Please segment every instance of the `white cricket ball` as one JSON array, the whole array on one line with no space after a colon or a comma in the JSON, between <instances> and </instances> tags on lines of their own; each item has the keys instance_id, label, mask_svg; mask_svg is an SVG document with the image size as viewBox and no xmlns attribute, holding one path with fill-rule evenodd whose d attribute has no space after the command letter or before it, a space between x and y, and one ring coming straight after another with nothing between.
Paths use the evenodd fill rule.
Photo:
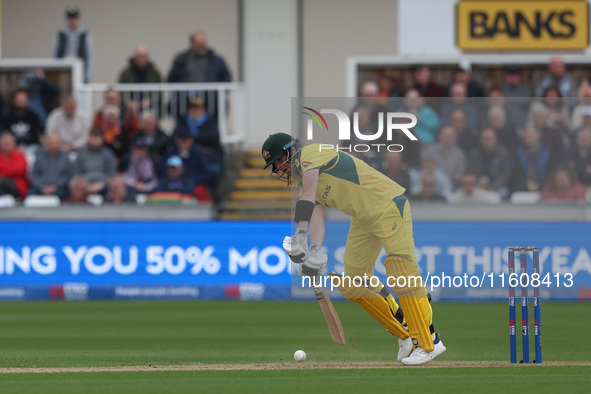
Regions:
<instances>
[{"instance_id":1,"label":"white cricket ball","mask_svg":"<svg viewBox=\"0 0 591 394\"><path fill-rule=\"evenodd\" d=\"M298 350L294 353L294 357L295 361L300 362L302 362L306 360L306 353L302 350Z\"/></svg>"}]
</instances>

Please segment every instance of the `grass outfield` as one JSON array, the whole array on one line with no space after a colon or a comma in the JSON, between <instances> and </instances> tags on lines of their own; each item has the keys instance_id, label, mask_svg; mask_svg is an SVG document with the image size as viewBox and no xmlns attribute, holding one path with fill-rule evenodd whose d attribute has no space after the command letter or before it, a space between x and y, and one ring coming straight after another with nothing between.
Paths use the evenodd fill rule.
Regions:
<instances>
[{"instance_id":1,"label":"grass outfield","mask_svg":"<svg viewBox=\"0 0 591 394\"><path fill-rule=\"evenodd\" d=\"M527 393L589 393L589 367L539 368L448 368L434 369L428 368L337 370L259 371L125 372L43 374L14 374L0 377L0 392L5 393L37 392L42 393L161 393L197 392L208 393L291 393L295 392L310 393L366 393L370 390L384 390L377 392L406 393L490 393L499 394L499 390Z\"/></svg>"},{"instance_id":2,"label":"grass outfield","mask_svg":"<svg viewBox=\"0 0 591 394\"><path fill-rule=\"evenodd\" d=\"M303 349L307 354L307 361L296 366L301 367L315 363L345 363L340 368L357 363L382 362L392 363L392 369L332 369L327 364L321 369L235 371L160 371L51 373L0 373L0 393L19 392L143 392L229 392L289 392L297 389L348 392L359 392L358 388L422 389L437 392L496 392L512 388L528 392L588 392L591 381L590 344L591 304L546 302L542 307L544 360L547 366L510 366L508 362L508 309L506 303L439 303L434 306L436 327L448 350L430 365L443 368L399 368L395 362L397 342L357 305L345 302L336 303L347 337L348 346L340 347L332 343L320 311L315 302L300 302L154 301L128 302L118 301L90 302L34 302L0 303L0 368L86 367L171 365L230 364L295 363L292 359L294 350ZM495 367L466 367L469 361L488 361Z\"/></svg>"}]
</instances>

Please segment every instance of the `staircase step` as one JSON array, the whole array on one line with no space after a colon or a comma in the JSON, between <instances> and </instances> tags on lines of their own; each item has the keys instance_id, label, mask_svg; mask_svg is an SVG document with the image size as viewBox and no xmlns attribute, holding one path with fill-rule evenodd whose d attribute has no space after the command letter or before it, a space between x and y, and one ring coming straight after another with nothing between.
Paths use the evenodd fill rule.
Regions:
<instances>
[{"instance_id":1,"label":"staircase step","mask_svg":"<svg viewBox=\"0 0 591 394\"><path fill-rule=\"evenodd\" d=\"M259 199L270 200L276 200L280 199L291 200L292 195L292 191L288 189L289 190L266 190L262 191L242 190L236 190L231 193L231 198L235 200L255 200Z\"/></svg>"},{"instance_id":2,"label":"staircase step","mask_svg":"<svg viewBox=\"0 0 591 394\"><path fill-rule=\"evenodd\" d=\"M253 177L268 178L272 180L274 179L269 175L271 171L268 169L262 170L264 169L258 168L244 168L240 170L240 176L241 178L248 177Z\"/></svg>"},{"instance_id":3,"label":"staircase step","mask_svg":"<svg viewBox=\"0 0 591 394\"><path fill-rule=\"evenodd\" d=\"M265 165L265 161L260 156L256 157L250 157L250 156L246 158L245 163L247 168L258 168L262 169Z\"/></svg>"},{"instance_id":4,"label":"staircase step","mask_svg":"<svg viewBox=\"0 0 591 394\"><path fill-rule=\"evenodd\" d=\"M265 164L259 148L252 148L242 154L240 162L245 164L242 166L238 166L235 173L236 177L233 181L233 190L227 193L228 198L221 206L220 218L227 220L289 220L293 217L292 208L292 199L297 197L296 190L288 187L284 182L280 182L270 176L271 169L262 169Z\"/></svg>"},{"instance_id":5,"label":"staircase step","mask_svg":"<svg viewBox=\"0 0 591 394\"><path fill-rule=\"evenodd\" d=\"M261 149L259 148L251 148L247 150L247 155L252 156L256 156L260 157L261 155Z\"/></svg>"},{"instance_id":6,"label":"staircase step","mask_svg":"<svg viewBox=\"0 0 591 394\"><path fill-rule=\"evenodd\" d=\"M273 179L254 179L242 178L236 180L234 184L236 189L263 189L268 190L270 189L283 190L287 189L285 183L272 180Z\"/></svg>"}]
</instances>

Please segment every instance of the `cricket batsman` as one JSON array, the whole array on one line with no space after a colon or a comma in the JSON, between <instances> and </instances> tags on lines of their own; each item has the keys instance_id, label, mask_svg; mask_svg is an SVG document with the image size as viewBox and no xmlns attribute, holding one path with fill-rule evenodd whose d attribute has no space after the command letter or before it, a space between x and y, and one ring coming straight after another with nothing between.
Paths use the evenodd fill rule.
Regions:
<instances>
[{"instance_id":1,"label":"cricket batsman","mask_svg":"<svg viewBox=\"0 0 591 394\"><path fill-rule=\"evenodd\" d=\"M373 277L375 262L383 246L387 254L384 264L388 275L388 284L399 298L401 309L381 281L376 288L368 284L358 286L350 280L343 280L338 289L348 301L356 302L398 339L399 351L397 360L406 365L423 365L447 350L432 325L432 311L425 286L420 277L414 251L412 220L409 204L404 194L405 189L392 180L355 157L324 144L312 144L302 147L300 141L285 133L276 133L268 137L262 146L262 156L266 163L264 168L272 167L271 175L301 189L300 197L295 206L294 220L297 224L296 234L291 237L291 249L287 251L294 263L300 264L299 271L304 275L314 276L322 274L326 268L327 256L320 252L325 233L324 216L326 207L333 207L352 217L344 256L345 278L364 277Z\"/></svg>"}]
</instances>

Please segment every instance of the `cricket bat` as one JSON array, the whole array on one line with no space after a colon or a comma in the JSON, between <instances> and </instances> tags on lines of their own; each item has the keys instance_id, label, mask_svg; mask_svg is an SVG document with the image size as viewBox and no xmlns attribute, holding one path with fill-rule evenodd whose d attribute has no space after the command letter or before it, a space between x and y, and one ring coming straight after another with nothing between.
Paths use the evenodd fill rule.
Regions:
<instances>
[{"instance_id":1,"label":"cricket bat","mask_svg":"<svg viewBox=\"0 0 591 394\"><path fill-rule=\"evenodd\" d=\"M326 321L330 333L333 341L335 343L342 346L346 345L346 341L344 331L338 314L324 288L320 285L318 286L313 286L313 291ZM331 271L326 275L332 275ZM319 283L321 283L319 277L317 277ZM311 282L314 283L313 279Z\"/></svg>"},{"instance_id":2,"label":"cricket bat","mask_svg":"<svg viewBox=\"0 0 591 394\"><path fill-rule=\"evenodd\" d=\"M321 283L320 277L311 278L312 288L314 293L325 319L333 341L337 344L342 346L346 345L345 334L339 317L330 299ZM283 247L287 252L291 251L291 237L286 236L283 242ZM326 275L337 274L331 271Z\"/></svg>"}]
</instances>

